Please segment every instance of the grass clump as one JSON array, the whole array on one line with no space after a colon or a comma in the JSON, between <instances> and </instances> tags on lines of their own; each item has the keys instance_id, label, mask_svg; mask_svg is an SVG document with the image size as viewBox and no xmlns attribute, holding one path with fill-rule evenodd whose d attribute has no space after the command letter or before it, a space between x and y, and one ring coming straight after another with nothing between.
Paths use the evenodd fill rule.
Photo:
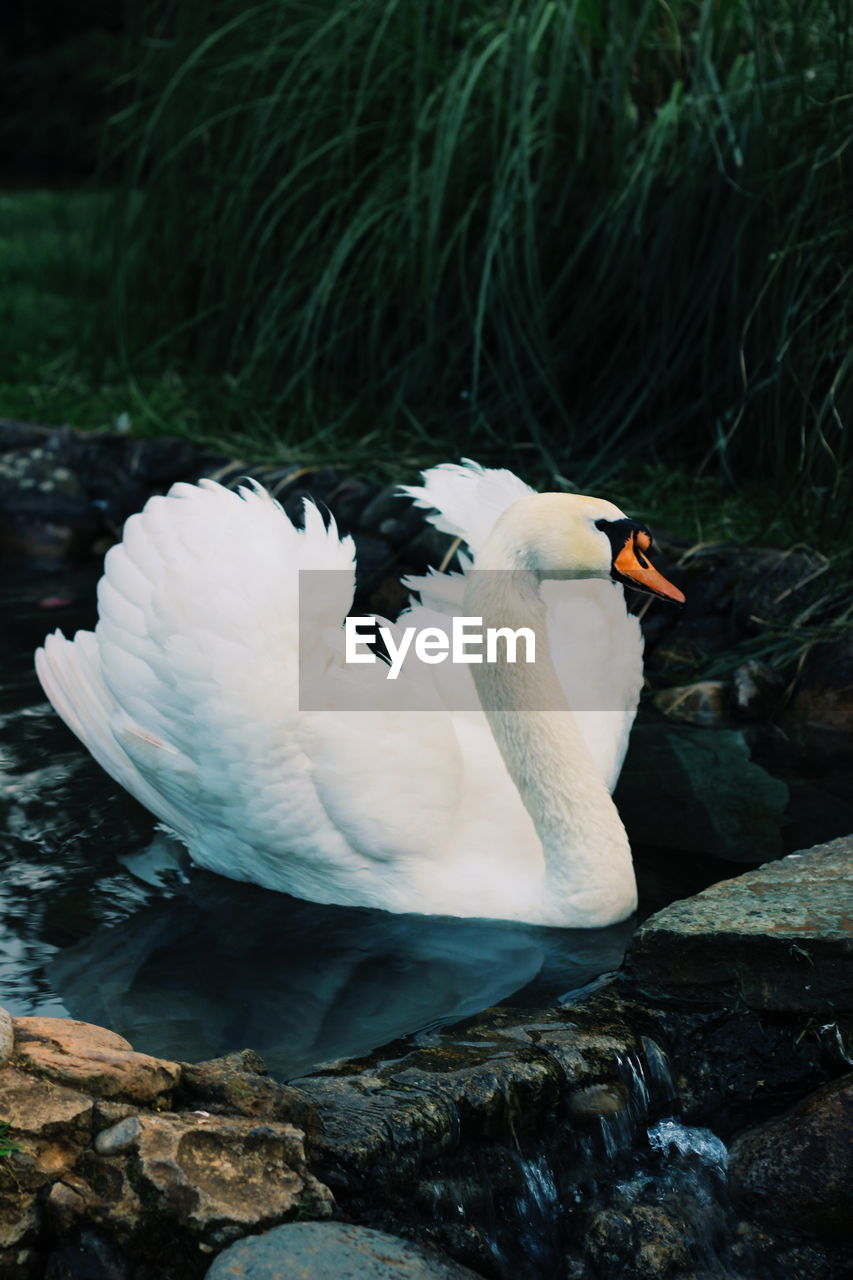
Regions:
<instances>
[{"instance_id":1,"label":"grass clump","mask_svg":"<svg viewBox=\"0 0 853 1280\"><path fill-rule=\"evenodd\" d=\"M8 1136L9 1131L11 1127L11 1122L0 1122L0 1161L21 1150L20 1146L12 1141Z\"/></svg>"},{"instance_id":2,"label":"grass clump","mask_svg":"<svg viewBox=\"0 0 853 1280\"><path fill-rule=\"evenodd\" d=\"M618 471L675 458L696 471L781 485L820 521L850 497L851 453L845 429L853 382L853 301L849 219L853 130L849 0L694 0L456 2L424 0L264 0L246 9L233 0L160 2L142 11L131 99L113 122L111 158L124 177L107 225L112 233L110 334L118 332L123 360L135 373L165 364L229 389L229 406L218 405L221 432L253 432L291 451L426 461L463 451L563 478L606 484Z\"/></svg>"}]
</instances>

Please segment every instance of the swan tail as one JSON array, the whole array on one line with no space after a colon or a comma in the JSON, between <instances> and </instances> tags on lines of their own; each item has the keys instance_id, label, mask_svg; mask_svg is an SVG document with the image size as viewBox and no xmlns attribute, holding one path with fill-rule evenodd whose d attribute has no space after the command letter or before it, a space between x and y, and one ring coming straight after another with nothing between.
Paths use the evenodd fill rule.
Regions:
<instances>
[{"instance_id":1,"label":"swan tail","mask_svg":"<svg viewBox=\"0 0 853 1280\"><path fill-rule=\"evenodd\" d=\"M148 752L168 750L168 746L132 723L124 715L107 687L102 674L96 636L91 631L79 631L71 641L58 630L46 638L43 646L35 651L35 668L44 692L56 711L101 767L121 786L177 833L183 835L187 830L187 819L145 777L122 743L121 737L145 739Z\"/></svg>"},{"instance_id":2,"label":"swan tail","mask_svg":"<svg viewBox=\"0 0 853 1280\"><path fill-rule=\"evenodd\" d=\"M431 512L427 517L437 529L462 539L475 555L504 510L518 500L535 492L510 470L485 468L469 459L463 459L462 464L442 464L422 472L423 484L419 486L401 486L401 492L414 500L416 506Z\"/></svg>"}]
</instances>

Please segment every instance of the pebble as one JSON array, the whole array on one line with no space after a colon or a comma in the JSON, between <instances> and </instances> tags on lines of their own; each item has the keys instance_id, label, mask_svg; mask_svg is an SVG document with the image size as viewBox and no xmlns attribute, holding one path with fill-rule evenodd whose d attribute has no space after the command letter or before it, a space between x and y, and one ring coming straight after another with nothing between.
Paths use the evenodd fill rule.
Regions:
<instances>
[{"instance_id":1,"label":"pebble","mask_svg":"<svg viewBox=\"0 0 853 1280\"><path fill-rule=\"evenodd\" d=\"M475 1273L438 1252L380 1231L350 1224L305 1222L285 1224L262 1234L242 1239L224 1250L206 1272L206 1280L404 1280L477 1280Z\"/></svg>"}]
</instances>

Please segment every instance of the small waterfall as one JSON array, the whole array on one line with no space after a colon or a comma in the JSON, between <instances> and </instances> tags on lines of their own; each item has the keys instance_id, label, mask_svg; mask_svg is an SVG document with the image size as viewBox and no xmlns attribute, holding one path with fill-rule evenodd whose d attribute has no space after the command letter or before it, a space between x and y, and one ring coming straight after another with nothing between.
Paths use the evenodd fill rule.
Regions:
<instances>
[{"instance_id":1,"label":"small waterfall","mask_svg":"<svg viewBox=\"0 0 853 1280\"><path fill-rule=\"evenodd\" d=\"M761 1275L733 1257L730 1245L737 1235L737 1220L728 1200L726 1185L727 1152L723 1141L709 1130L684 1126L678 1118L677 1092L667 1056L656 1042L645 1037L634 1050L618 1054L612 1079L574 1091L568 1097L570 1118L545 1139L512 1147L491 1144L468 1156L465 1172L433 1181L427 1191L436 1237L481 1274L503 1280L613 1280L617 1277L673 1275L698 1269L707 1275L749 1280Z\"/></svg>"}]
</instances>

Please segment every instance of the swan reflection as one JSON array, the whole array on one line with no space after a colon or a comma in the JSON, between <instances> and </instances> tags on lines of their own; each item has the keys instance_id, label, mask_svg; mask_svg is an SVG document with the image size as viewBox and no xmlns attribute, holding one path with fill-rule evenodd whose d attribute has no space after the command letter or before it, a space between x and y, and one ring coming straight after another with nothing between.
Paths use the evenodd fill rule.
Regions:
<instances>
[{"instance_id":1,"label":"swan reflection","mask_svg":"<svg viewBox=\"0 0 853 1280\"><path fill-rule=\"evenodd\" d=\"M153 903L112 928L100 930L53 958L48 977L72 1016L110 1026L140 1049L160 1056L197 1060L247 1046L259 1051L278 1078L289 1078L339 1058L361 1055L403 1036L460 1020L524 990L523 1001L555 996L617 966L633 926L630 922L604 930L546 930L524 925L454 918L399 915L367 909L320 905L194 871L173 897Z\"/></svg>"}]
</instances>

